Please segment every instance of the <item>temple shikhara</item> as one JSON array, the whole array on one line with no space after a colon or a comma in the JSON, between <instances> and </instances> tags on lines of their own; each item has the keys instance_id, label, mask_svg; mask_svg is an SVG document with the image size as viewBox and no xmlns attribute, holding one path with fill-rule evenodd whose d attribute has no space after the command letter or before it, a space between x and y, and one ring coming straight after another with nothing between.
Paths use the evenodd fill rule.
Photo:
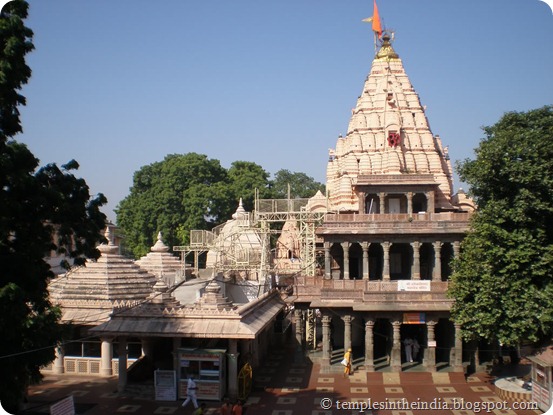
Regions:
<instances>
[{"instance_id":1,"label":"temple shikhara","mask_svg":"<svg viewBox=\"0 0 553 415\"><path fill-rule=\"evenodd\" d=\"M452 262L458 255L475 204L461 191L453 191L452 169L448 153L439 136L432 133L422 104L393 45L393 35L373 23L379 46L344 135L339 136L327 159L326 194L319 192L309 199L256 200L253 212L247 212L240 201L233 217L213 230L192 230L189 246L165 247L161 233L150 254L135 262L120 256L108 233L98 261L59 277L51 285L52 299L64 309L64 319L78 326L76 337L88 336L86 342L72 343L71 350L60 348L51 369L57 373L82 371L107 376L118 373L122 391L135 379L145 379L155 368L176 373L178 397L185 397L187 375L197 376L200 399L220 399L225 394L234 397L247 395L236 379L250 379L271 345L289 335L296 343L299 356L310 350L309 356L330 371L338 368L344 350L353 349L355 370L376 371L460 371L475 356L463 351L460 327L449 318L452 301L447 295Z\"/></svg>"}]
</instances>

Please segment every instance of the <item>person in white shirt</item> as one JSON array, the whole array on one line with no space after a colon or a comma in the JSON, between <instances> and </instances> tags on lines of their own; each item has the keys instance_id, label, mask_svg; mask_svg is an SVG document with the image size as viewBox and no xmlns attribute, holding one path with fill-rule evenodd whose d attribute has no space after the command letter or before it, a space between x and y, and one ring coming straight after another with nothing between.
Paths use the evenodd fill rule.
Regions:
<instances>
[{"instance_id":1,"label":"person in white shirt","mask_svg":"<svg viewBox=\"0 0 553 415\"><path fill-rule=\"evenodd\" d=\"M188 378L187 385L187 397L184 402L183 401L182 407L186 407L187 403L188 404L191 400L196 410L198 408L197 397L196 398L197 385L193 378L194 377L190 375Z\"/></svg>"}]
</instances>

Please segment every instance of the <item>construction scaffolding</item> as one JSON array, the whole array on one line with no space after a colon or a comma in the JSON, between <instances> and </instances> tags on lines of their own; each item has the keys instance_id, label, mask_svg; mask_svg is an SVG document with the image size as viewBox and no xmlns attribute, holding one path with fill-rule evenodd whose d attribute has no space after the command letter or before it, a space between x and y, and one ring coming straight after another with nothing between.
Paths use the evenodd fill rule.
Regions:
<instances>
[{"instance_id":1,"label":"construction scaffolding","mask_svg":"<svg viewBox=\"0 0 553 415\"><path fill-rule=\"evenodd\" d=\"M210 231L204 230L190 230L190 245L173 247L173 251L181 252L184 268L186 264L186 259L189 254L194 254L194 271L199 274L199 256L207 251L212 262L207 264L207 268L211 269L213 273L235 274L243 273L258 281L266 281L270 275L275 273L274 249L271 245L271 235L280 233L280 227L273 224L294 221L298 224L300 248L301 273L308 275L314 275L316 270L316 240L315 229L322 222L325 212L308 212L308 199L259 199L256 191L254 212L236 212L234 220L220 225Z\"/></svg>"}]
</instances>

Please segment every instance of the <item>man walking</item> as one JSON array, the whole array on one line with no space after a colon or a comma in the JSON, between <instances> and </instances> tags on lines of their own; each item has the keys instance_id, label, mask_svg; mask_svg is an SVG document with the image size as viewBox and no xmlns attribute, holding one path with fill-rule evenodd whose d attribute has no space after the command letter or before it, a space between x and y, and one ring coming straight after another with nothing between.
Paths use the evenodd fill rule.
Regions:
<instances>
[{"instance_id":1,"label":"man walking","mask_svg":"<svg viewBox=\"0 0 553 415\"><path fill-rule=\"evenodd\" d=\"M198 409L197 397L196 396L197 385L195 381L194 380L192 375L189 375L187 383L187 397L184 402L183 401L182 407L186 407L187 403L188 404L191 400L195 409Z\"/></svg>"}]
</instances>

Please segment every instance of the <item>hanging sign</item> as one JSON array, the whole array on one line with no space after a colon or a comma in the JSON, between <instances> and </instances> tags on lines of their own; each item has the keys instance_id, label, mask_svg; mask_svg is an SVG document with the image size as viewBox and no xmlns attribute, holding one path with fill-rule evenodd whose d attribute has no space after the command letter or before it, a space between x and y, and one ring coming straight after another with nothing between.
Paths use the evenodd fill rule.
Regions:
<instances>
[{"instance_id":1,"label":"hanging sign","mask_svg":"<svg viewBox=\"0 0 553 415\"><path fill-rule=\"evenodd\" d=\"M425 319L425 313L403 313L403 324L423 324L426 322Z\"/></svg>"},{"instance_id":2,"label":"hanging sign","mask_svg":"<svg viewBox=\"0 0 553 415\"><path fill-rule=\"evenodd\" d=\"M398 291L419 291L417 292L426 291L431 291L431 280L398 280Z\"/></svg>"}]
</instances>

